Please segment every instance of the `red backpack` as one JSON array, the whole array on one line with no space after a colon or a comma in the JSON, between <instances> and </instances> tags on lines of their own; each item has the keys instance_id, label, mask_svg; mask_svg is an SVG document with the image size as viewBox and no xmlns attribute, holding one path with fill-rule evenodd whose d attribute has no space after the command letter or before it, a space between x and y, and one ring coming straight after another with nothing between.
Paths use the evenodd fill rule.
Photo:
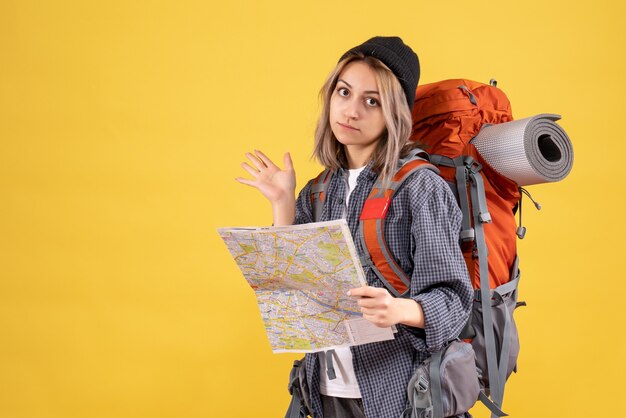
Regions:
<instances>
[{"instance_id":1,"label":"red backpack","mask_svg":"<svg viewBox=\"0 0 626 418\"><path fill-rule=\"evenodd\" d=\"M393 259L379 231L383 231L386 213L395 192L405 178L418 169L430 169L438 173L447 181L455 195L463 214L463 220L460 243L475 291L475 298L471 317L460 338L472 343L476 357L476 365L480 372L481 391L479 397L492 411L492 417L506 415L501 411L505 381L515 368L519 349L517 330L513 317L513 310L522 303L517 303L517 286L519 278L516 244L516 237L523 237L523 227L517 227L514 216L521 197L520 189L516 183L495 171L481 156L471 142L483 126L513 121L509 100L493 81L490 85L462 79L452 79L417 87L413 111L413 130L411 139L427 152L429 156L417 149L402 161L388 188L378 179L362 209L358 238L371 256L373 270L394 296L403 296L407 291L410 280ZM331 173L326 169L314 181L311 194L315 220L319 219Z\"/></svg>"},{"instance_id":2,"label":"red backpack","mask_svg":"<svg viewBox=\"0 0 626 418\"><path fill-rule=\"evenodd\" d=\"M472 171L480 172L491 222L482 223L489 252L489 277L490 287L494 288L510 280L510 271L516 256L516 224L513 211L520 198L520 194L517 184L496 172L480 155L470 142L485 124L496 124L508 122L513 120L509 101L503 92L494 86L461 79L452 79L417 87L415 103L412 110L413 120L413 132L410 139L420 144L431 156L431 162L439 167L442 177L455 188L459 164ZM480 288L480 270L478 266L478 260L473 251L473 245L463 245L467 264L474 288ZM462 242L472 244L472 220L470 216L464 216L464 229L461 235ZM464 191L460 189L459 202L462 209L468 200ZM454 159L459 163L455 166Z\"/></svg>"},{"instance_id":3,"label":"red backpack","mask_svg":"<svg viewBox=\"0 0 626 418\"><path fill-rule=\"evenodd\" d=\"M420 144L430 155L430 161L440 169L441 175L449 184L455 193L463 214L463 224L460 241L475 292L475 299L471 317L461 337L471 342L475 352L477 366L481 372L482 400L488 395L498 408L502 407L505 381L515 368L519 349L519 340L512 312L517 306L517 288L519 276L516 239L523 236L524 228L515 224L515 212L521 198L520 188L516 183L495 171L482 157L471 142L483 126L513 121L510 102L493 80L489 85L462 79L451 79L418 87L412 112L413 120L412 140Z\"/></svg>"}]
</instances>

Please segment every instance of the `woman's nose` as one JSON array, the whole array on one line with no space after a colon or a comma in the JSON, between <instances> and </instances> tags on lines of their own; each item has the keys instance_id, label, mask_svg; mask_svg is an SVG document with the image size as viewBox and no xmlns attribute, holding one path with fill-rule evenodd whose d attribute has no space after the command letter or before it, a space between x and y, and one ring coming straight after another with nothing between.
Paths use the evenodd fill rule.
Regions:
<instances>
[{"instance_id":1,"label":"woman's nose","mask_svg":"<svg viewBox=\"0 0 626 418\"><path fill-rule=\"evenodd\" d=\"M344 113L347 118L356 119L359 117L359 113L358 108L359 104L358 100L352 99L353 100L348 100L344 109Z\"/></svg>"}]
</instances>

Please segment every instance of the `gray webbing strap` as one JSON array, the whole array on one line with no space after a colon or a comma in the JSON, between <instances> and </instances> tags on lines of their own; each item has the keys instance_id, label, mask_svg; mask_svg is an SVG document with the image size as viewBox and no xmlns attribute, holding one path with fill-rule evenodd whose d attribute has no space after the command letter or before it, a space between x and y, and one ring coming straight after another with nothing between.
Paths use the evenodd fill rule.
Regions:
<instances>
[{"instance_id":1,"label":"gray webbing strap","mask_svg":"<svg viewBox=\"0 0 626 418\"><path fill-rule=\"evenodd\" d=\"M498 417L504 417L509 415L504 412L488 398L482 390L479 393L479 399L492 413L492 414L497 416Z\"/></svg>"},{"instance_id":2,"label":"gray webbing strap","mask_svg":"<svg viewBox=\"0 0 626 418\"><path fill-rule=\"evenodd\" d=\"M328 178L331 172L328 168L319 175L317 179L317 183L312 184L310 193L312 198L313 212L313 218L315 222L320 220L322 211L324 206L324 202L320 198L323 192L326 198L327 191L330 183Z\"/></svg>"},{"instance_id":3,"label":"gray webbing strap","mask_svg":"<svg viewBox=\"0 0 626 418\"><path fill-rule=\"evenodd\" d=\"M463 157L459 157L453 160L456 169L455 176L457 191L459 199L459 205L461 209L463 217L462 218L462 229L460 235L461 241L473 241L475 238L475 234L474 230L471 226L471 215L469 205L469 199L467 191L467 178L466 174L467 172Z\"/></svg>"},{"instance_id":4,"label":"gray webbing strap","mask_svg":"<svg viewBox=\"0 0 626 418\"><path fill-rule=\"evenodd\" d=\"M512 312L509 312L509 309L502 296L516 291L519 281L520 275L517 269L518 261L517 256L514 265L514 271L517 273L514 278L507 283L501 285L494 290L494 294L501 299L504 310L505 325L503 330L500 356L499 361L499 376L502 387L501 398L499 399L501 407L503 405L504 389L504 385L506 381L506 375L508 367L511 342L512 322ZM509 296L514 298L514 295Z\"/></svg>"},{"instance_id":5,"label":"gray webbing strap","mask_svg":"<svg viewBox=\"0 0 626 418\"><path fill-rule=\"evenodd\" d=\"M511 292L517 289L517 286L519 281L519 277L501 285L494 289L494 293L496 293L501 296ZM476 290L475 289L474 298L479 301L482 300L482 295L480 289Z\"/></svg>"},{"instance_id":6,"label":"gray webbing strap","mask_svg":"<svg viewBox=\"0 0 626 418\"><path fill-rule=\"evenodd\" d=\"M455 168L455 180L459 203L463 215L462 222L462 229L460 235L461 242L474 241L474 231L471 225L471 215L469 205L469 199L467 191L466 158L469 165L474 161L471 157L461 156L453 159L442 155L435 154L430 156L431 163L437 166L443 166L453 168Z\"/></svg>"},{"instance_id":7,"label":"gray webbing strap","mask_svg":"<svg viewBox=\"0 0 626 418\"><path fill-rule=\"evenodd\" d=\"M468 94L469 99L472 104L477 105L477 101L475 97L471 91L468 87L464 85L459 85L458 88L464 91Z\"/></svg>"},{"instance_id":8,"label":"gray webbing strap","mask_svg":"<svg viewBox=\"0 0 626 418\"><path fill-rule=\"evenodd\" d=\"M455 167L455 164L453 159L449 157L437 154L429 155L429 159L431 163L437 166L454 167Z\"/></svg>"},{"instance_id":9,"label":"gray webbing strap","mask_svg":"<svg viewBox=\"0 0 626 418\"><path fill-rule=\"evenodd\" d=\"M511 342L511 315L505 302L501 299L504 312L505 323L502 336L501 350L499 360L499 380L501 387L500 397L497 400L500 406L503 406L504 390L504 385L506 381L506 376L509 360L509 354ZM502 297L498 294L500 298Z\"/></svg>"},{"instance_id":10,"label":"gray webbing strap","mask_svg":"<svg viewBox=\"0 0 626 418\"><path fill-rule=\"evenodd\" d=\"M431 361L429 367L429 372L431 383L430 387L432 399L433 411L432 418L445 418L443 410L442 393L440 370L442 355L445 348L437 352L431 354Z\"/></svg>"},{"instance_id":11,"label":"gray webbing strap","mask_svg":"<svg viewBox=\"0 0 626 418\"><path fill-rule=\"evenodd\" d=\"M290 403L286 412L285 418L303 418L305 417L302 413L301 415L300 401L300 397L297 395L295 390L293 396L292 394L292 399Z\"/></svg>"},{"instance_id":12,"label":"gray webbing strap","mask_svg":"<svg viewBox=\"0 0 626 418\"><path fill-rule=\"evenodd\" d=\"M429 159L432 164L439 166L439 165L443 165L444 158L448 158L440 155L434 154L432 155L431 155Z\"/></svg>"},{"instance_id":13,"label":"gray webbing strap","mask_svg":"<svg viewBox=\"0 0 626 418\"><path fill-rule=\"evenodd\" d=\"M336 373L335 373L333 356L336 350L332 349L330 350L325 351L326 369L329 380L333 380L336 379Z\"/></svg>"},{"instance_id":14,"label":"gray webbing strap","mask_svg":"<svg viewBox=\"0 0 626 418\"><path fill-rule=\"evenodd\" d=\"M392 190L395 194L395 192L404 181L408 177L415 172L420 170L426 168L434 170L438 173L437 169L429 165L417 165L410 170L406 172L400 180L401 181L391 181L387 184L379 177L376 181L373 188L380 190L375 197L383 197L385 193L385 189ZM405 165L415 160L422 160L428 163L428 160L418 155L417 155L410 159L408 157L400 161L403 162L398 168L392 177L393 178L397 172L401 170Z\"/></svg>"},{"instance_id":15,"label":"gray webbing strap","mask_svg":"<svg viewBox=\"0 0 626 418\"><path fill-rule=\"evenodd\" d=\"M298 368L301 367L301 360L295 360L290 376L288 387L289 393L292 393L292 398L286 412L285 418L306 418L306 414L303 409L303 402L299 380Z\"/></svg>"},{"instance_id":16,"label":"gray webbing strap","mask_svg":"<svg viewBox=\"0 0 626 418\"><path fill-rule=\"evenodd\" d=\"M492 222L490 212L489 214L486 198L482 176L472 167L469 168L470 176L473 180L471 185L476 188L477 193L473 193L471 198L473 207L478 206L478 212L474 212L474 215L478 214L478 220L482 223L488 223Z\"/></svg>"},{"instance_id":17,"label":"gray webbing strap","mask_svg":"<svg viewBox=\"0 0 626 418\"><path fill-rule=\"evenodd\" d=\"M517 289L518 284L519 280L519 276L517 276L517 277L510 281L499 286L494 291L501 295L505 295Z\"/></svg>"},{"instance_id":18,"label":"gray webbing strap","mask_svg":"<svg viewBox=\"0 0 626 418\"><path fill-rule=\"evenodd\" d=\"M413 148L405 157L399 160L400 165L404 165L407 162L416 158L424 159L428 159L428 155L423 149L419 148Z\"/></svg>"},{"instance_id":19,"label":"gray webbing strap","mask_svg":"<svg viewBox=\"0 0 626 418\"><path fill-rule=\"evenodd\" d=\"M480 194L484 200L484 190L482 176L468 168L469 174L471 181L471 194L474 223L479 262L481 302L483 325L489 382L490 394L496 405L501 406L500 402L502 387L499 381L496 346L493 325L488 264L488 252L483 229L483 223L490 218L487 211L486 217L484 212L481 213Z\"/></svg>"},{"instance_id":20,"label":"gray webbing strap","mask_svg":"<svg viewBox=\"0 0 626 418\"><path fill-rule=\"evenodd\" d=\"M314 201L313 212L314 220L316 220L320 219L321 215L321 212L323 208L323 206L322 202L319 201L319 199L315 199Z\"/></svg>"}]
</instances>

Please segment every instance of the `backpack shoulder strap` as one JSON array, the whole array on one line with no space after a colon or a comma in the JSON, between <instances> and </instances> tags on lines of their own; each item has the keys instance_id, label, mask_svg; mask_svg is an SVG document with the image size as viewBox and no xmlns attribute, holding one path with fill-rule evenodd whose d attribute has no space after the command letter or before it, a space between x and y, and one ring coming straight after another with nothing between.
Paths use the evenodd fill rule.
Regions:
<instances>
[{"instance_id":1,"label":"backpack shoulder strap","mask_svg":"<svg viewBox=\"0 0 626 418\"><path fill-rule=\"evenodd\" d=\"M424 151L416 149L408 157L401 161L401 166L385 185L379 177L362 208L359 226L359 236L363 249L367 251L366 259L361 261L366 265L370 266L393 296L406 296L410 285L410 279L394 259L387 245L384 235L384 224L386 215L394 195L405 179L415 172L422 169L429 169L439 174L438 169L427 161L427 155Z\"/></svg>"},{"instance_id":2,"label":"backpack shoulder strap","mask_svg":"<svg viewBox=\"0 0 626 418\"><path fill-rule=\"evenodd\" d=\"M313 210L313 218L316 222L320 220L321 215L327 193L330 183L331 174L331 170L325 168L314 180L310 192L311 201Z\"/></svg>"}]
</instances>

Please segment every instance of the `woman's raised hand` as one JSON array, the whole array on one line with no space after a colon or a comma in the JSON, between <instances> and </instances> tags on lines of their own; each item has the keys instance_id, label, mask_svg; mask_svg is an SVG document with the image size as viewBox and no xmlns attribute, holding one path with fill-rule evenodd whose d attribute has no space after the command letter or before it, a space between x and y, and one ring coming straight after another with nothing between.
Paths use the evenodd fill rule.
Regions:
<instances>
[{"instance_id":1,"label":"woman's raised hand","mask_svg":"<svg viewBox=\"0 0 626 418\"><path fill-rule=\"evenodd\" d=\"M258 189L272 204L275 225L288 225L293 223L295 208L295 192L296 182L295 173L289 152L284 154L283 160L285 168L281 169L276 165L264 154L261 151L255 150L254 154L250 153L245 154L251 164L245 162L241 164L242 168L248 172L254 179L249 179L241 177L235 178L238 182Z\"/></svg>"}]
</instances>

